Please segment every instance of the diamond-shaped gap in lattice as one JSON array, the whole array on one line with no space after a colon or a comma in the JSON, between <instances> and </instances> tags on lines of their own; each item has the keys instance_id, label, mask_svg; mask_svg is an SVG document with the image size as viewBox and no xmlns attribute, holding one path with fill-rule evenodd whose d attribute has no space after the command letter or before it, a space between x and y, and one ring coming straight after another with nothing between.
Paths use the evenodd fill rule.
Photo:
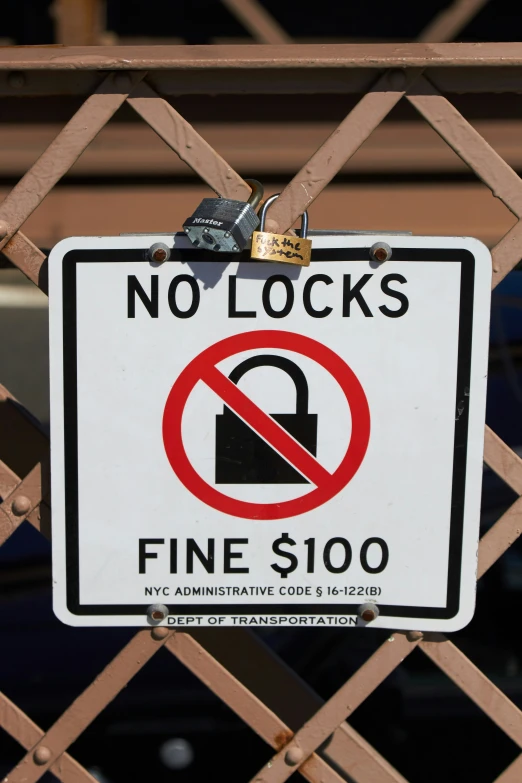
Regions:
<instances>
[{"instance_id":1,"label":"diamond-shaped gap in lattice","mask_svg":"<svg viewBox=\"0 0 522 783\"><path fill-rule=\"evenodd\" d=\"M65 237L77 235L116 235L127 232L172 232L181 231L183 223L204 197L215 197L215 192L180 158L128 104L123 104L116 112L61 180L41 202L24 224L24 230L36 245L49 248ZM189 114L198 114L197 104L190 97L201 100L200 96L186 96L181 108L189 108ZM161 102L163 98L155 97L149 101Z\"/></svg>"},{"instance_id":2,"label":"diamond-shaped gap in lattice","mask_svg":"<svg viewBox=\"0 0 522 783\"><path fill-rule=\"evenodd\" d=\"M426 123L435 129L442 139L466 165L470 173L474 175L486 185L494 197L500 200L511 213L516 216L522 215L522 182L516 173L458 109L452 99L440 93L428 79L422 75L409 90L407 96L408 101L424 119ZM502 236L497 236L494 241L499 241ZM510 225L516 224L514 219Z\"/></svg>"},{"instance_id":3,"label":"diamond-shaped gap in lattice","mask_svg":"<svg viewBox=\"0 0 522 783\"><path fill-rule=\"evenodd\" d=\"M100 78L100 83L92 94L87 96L78 109L63 126L56 137L14 187L6 193L0 208L0 218L8 228L8 234L5 241L22 226L30 215L45 198L53 187L68 171L80 155L126 99L129 91L143 78L143 73L133 73L126 75L109 74Z\"/></svg>"},{"instance_id":4,"label":"diamond-shaped gap in lattice","mask_svg":"<svg viewBox=\"0 0 522 783\"><path fill-rule=\"evenodd\" d=\"M492 197L491 191L417 112L403 98L344 165L340 172L309 208L311 228L339 228L381 231L391 230L411 231L415 234L476 236L491 247L517 222L516 218L500 200Z\"/></svg>"},{"instance_id":5,"label":"diamond-shaped gap in lattice","mask_svg":"<svg viewBox=\"0 0 522 783\"><path fill-rule=\"evenodd\" d=\"M387 714L379 717L386 722L389 733L388 742L376 724L374 728L370 722L377 708L371 695L363 705L367 711L368 727L366 738L412 783L461 783L472 779L476 783L492 783L519 754L518 746L443 672L426 655L416 654L408 657L391 679L390 688L395 688L395 701L390 698ZM471 638L466 646L475 650L480 644Z\"/></svg>"},{"instance_id":6,"label":"diamond-shaped gap in lattice","mask_svg":"<svg viewBox=\"0 0 522 783\"><path fill-rule=\"evenodd\" d=\"M170 783L174 779L183 782L213 779L220 769L227 782L240 783L249 780L270 756L271 750L247 725L165 648L156 654L89 726L69 749L70 754L88 768L96 767L110 783L126 783L139 780L153 780L157 783ZM182 740L176 747L175 740Z\"/></svg>"},{"instance_id":7,"label":"diamond-shaped gap in lattice","mask_svg":"<svg viewBox=\"0 0 522 783\"><path fill-rule=\"evenodd\" d=\"M1 381L21 403L34 413L46 428L49 421L49 370L48 347L48 298L16 268L0 269L0 353Z\"/></svg>"},{"instance_id":8,"label":"diamond-shaped gap in lattice","mask_svg":"<svg viewBox=\"0 0 522 783\"><path fill-rule=\"evenodd\" d=\"M40 572L47 563L47 586L40 584L37 589L19 594L0 606L4 636L5 653L0 678L0 689L44 731L48 730L77 697L81 694L134 634L133 629L75 628L66 626L53 615L51 599L50 552L47 558L40 557ZM14 547L17 538L27 545L27 529L22 527L11 536ZM31 578L31 567L25 563L27 579ZM10 549L12 543L8 541L2 548Z\"/></svg>"}]
</instances>

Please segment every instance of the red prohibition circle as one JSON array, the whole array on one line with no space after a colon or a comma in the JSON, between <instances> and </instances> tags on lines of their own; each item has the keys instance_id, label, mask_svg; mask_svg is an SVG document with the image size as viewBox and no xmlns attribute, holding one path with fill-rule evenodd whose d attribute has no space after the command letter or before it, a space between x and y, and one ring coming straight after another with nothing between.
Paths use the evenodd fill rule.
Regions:
<instances>
[{"instance_id":1,"label":"red prohibition circle","mask_svg":"<svg viewBox=\"0 0 522 783\"><path fill-rule=\"evenodd\" d=\"M370 414L367 399L359 380L347 364L334 352L326 346L307 336L284 331L258 330L231 336L211 345L192 360L181 373L175 382L167 398L163 419L163 439L167 457L174 472L187 489L202 502L221 512L240 518L260 520L273 520L293 517L314 509L325 503L341 491L355 475L365 457L370 435ZM276 503L253 503L232 498L211 486L196 472L186 453L182 436L182 416L188 398L198 381L202 380L207 368L213 368L224 359L243 351L268 348L289 350L301 354L314 360L332 375L342 389L351 412L352 424L351 437L345 454L337 469L312 491L298 498Z\"/></svg>"}]
</instances>

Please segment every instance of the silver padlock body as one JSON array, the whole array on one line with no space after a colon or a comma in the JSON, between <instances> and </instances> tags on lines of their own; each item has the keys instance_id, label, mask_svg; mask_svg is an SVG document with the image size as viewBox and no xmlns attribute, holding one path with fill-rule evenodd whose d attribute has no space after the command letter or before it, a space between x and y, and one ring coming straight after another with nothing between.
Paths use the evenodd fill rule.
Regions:
<instances>
[{"instance_id":1,"label":"silver padlock body","mask_svg":"<svg viewBox=\"0 0 522 783\"><path fill-rule=\"evenodd\" d=\"M205 198L199 205L192 216L184 222L183 229L193 245L199 248L228 253L242 251L247 245L254 231L259 224L259 219L252 207L247 203L241 201L221 198Z\"/></svg>"}]
</instances>

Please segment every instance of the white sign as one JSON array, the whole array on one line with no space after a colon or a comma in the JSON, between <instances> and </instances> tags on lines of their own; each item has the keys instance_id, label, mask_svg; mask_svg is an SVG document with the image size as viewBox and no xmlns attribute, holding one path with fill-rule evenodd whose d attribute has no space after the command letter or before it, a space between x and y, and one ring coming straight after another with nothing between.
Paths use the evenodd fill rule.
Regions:
<instances>
[{"instance_id":1,"label":"white sign","mask_svg":"<svg viewBox=\"0 0 522 783\"><path fill-rule=\"evenodd\" d=\"M313 237L313 261L309 268L249 261L239 262L194 249L183 236L76 237L60 242L50 256L52 489L55 614L72 625L147 625L152 604L169 607L163 623L172 627L223 626L354 626L453 631L468 623L474 612L485 409L491 266L489 250L475 239L331 234ZM147 249L158 240L174 248L170 260L160 265L147 261ZM369 261L369 247L376 241L388 242L394 254L383 264ZM372 604L378 616L368 623L360 617L363 604Z\"/></svg>"}]
</instances>

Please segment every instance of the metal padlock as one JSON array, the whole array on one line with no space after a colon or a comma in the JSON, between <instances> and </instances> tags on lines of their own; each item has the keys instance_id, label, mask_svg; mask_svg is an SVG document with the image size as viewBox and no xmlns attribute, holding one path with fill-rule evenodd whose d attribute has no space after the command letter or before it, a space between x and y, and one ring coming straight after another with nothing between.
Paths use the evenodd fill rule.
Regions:
<instances>
[{"instance_id":1,"label":"metal padlock","mask_svg":"<svg viewBox=\"0 0 522 783\"><path fill-rule=\"evenodd\" d=\"M301 474L230 409L225 405L223 413L216 416L216 443L215 480L216 484L289 484L310 483ZM282 370L292 378L296 388L296 413L285 413L269 414L272 418L314 456L316 456L318 415L308 413L308 385L303 371L288 358L276 355L267 354L252 357L242 362L230 373L229 378L236 385L246 372L261 366L272 366Z\"/></svg>"},{"instance_id":2,"label":"metal padlock","mask_svg":"<svg viewBox=\"0 0 522 783\"><path fill-rule=\"evenodd\" d=\"M252 188L252 194L247 202L223 198L204 198L191 217L182 224L184 231L194 246L220 253L240 252L246 247L254 230L259 224L259 219L255 211L263 196L264 188L256 179L245 180Z\"/></svg>"},{"instance_id":3,"label":"metal padlock","mask_svg":"<svg viewBox=\"0 0 522 783\"><path fill-rule=\"evenodd\" d=\"M310 265L312 245L312 241L307 239L308 227L308 215L306 211L302 214L302 223L299 237L277 234L264 231L267 208L277 199L280 194L275 194L265 201L260 212L260 230L253 233L252 240L251 258L257 260L306 266Z\"/></svg>"}]
</instances>

